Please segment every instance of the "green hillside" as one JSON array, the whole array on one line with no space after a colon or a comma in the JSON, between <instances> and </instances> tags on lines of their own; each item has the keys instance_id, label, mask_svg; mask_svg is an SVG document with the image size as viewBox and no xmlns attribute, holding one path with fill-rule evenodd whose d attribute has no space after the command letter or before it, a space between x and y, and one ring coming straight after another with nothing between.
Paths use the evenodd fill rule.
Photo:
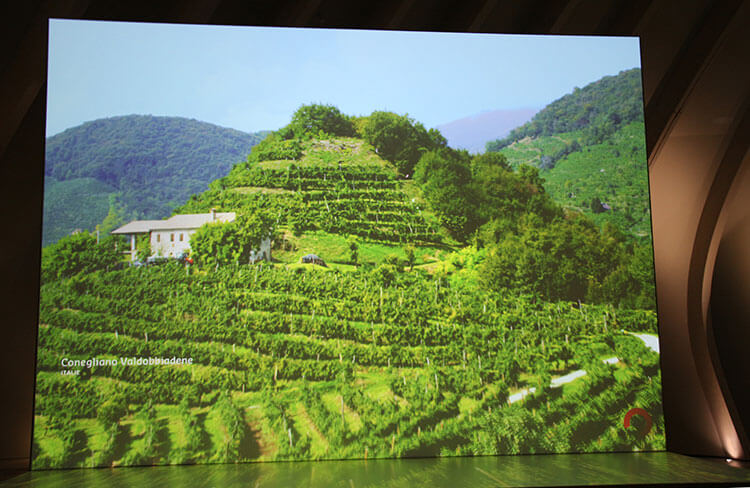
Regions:
<instances>
[{"instance_id":1,"label":"green hillside","mask_svg":"<svg viewBox=\"0 0 750 488\"><path fill-rule=\"evenodd\" d=\"M360 139L349 138L313 139L301 143L301 154L298 160L273 160L236 165L228 176L211 184L208 191L193 197L183 206L177 209L176 213L202 213L214 208L224 212L260 205L268 208L279 225L281 249L273 255L279 260L293 262L305 251L316 252L329 262L345 264L351 261L346 241L353 235L362 240L361 261L381 261L385 252L403 255L402 246L409 242L437 249L445 248L450 240L442 230L412 182L399 180L395 169L376 154L371 146Z\"/></svg>"},{"instance_id":2,"label":"green hillside","mask_svg":"<svg viewBox=\"0 0 750 488\"><path fill-rule=\"evenodd\" d=\"M52 243L76 229L93 230L95 225L101 222L109 211L109 199L102 194L101 189L109 188L109 195L115 196L123 219L145 218L150 219L167 217L177 205L183 204L190 195L204 190L210 182L223 175L237 162L243 160L264 134L249 134L194 120L177 117L160 117L145 115L130 115L91 121L46 139L45 177L54 183L45 185L45 218L43 224L43 246ZM91 189L91 179L99 183L94 194L82 192ZM81 211L81 202L90 199L95 204Z\"/></svg>"},{"instance_id":3,"label":"green hillside","mask_svg":"<svg viewBox=\"0 0 750 488\"><path fill-rule=\"evenodd\" d=\"M564 158L552 169L541 174L546 180L545 187L556 200L564 205L581 210L598 223L611 222L624 231L640 236L651 236L651 221L649 201L648 170L645 148L643 123L635 122L623 127L607 138L605 142L589 146L580 151L574 152ZM606 203L612 210L603 210L600 203Z\"/></svg>"},{"instance_id":4,"label":"green hillside","mask_svg":"<svg viewBox=\"0 0 750 488\"><path fill-rule=\"evenodd\" d=\"M513 168L523 164L538 167L546 189L555 201L566 209L581 212L600 225L609 222L628 234L641 237L650 236L651 232L646 156L642 108L642 95L639 69L632 69L599 80L573 92L550 104L541 111L528 123L516 129L507 138L487 144L487 150L505 155Z\"/></svg>"},{"instance_id":5,"label":"green hillside","mask_svg":"<svg viewBox=\"0 0 750 488\"><path fill-rule=\"evenodd\" d=\"M633 68L612 76L606 76L552 102L534 116L531 121L513 130L506 138L488 143L487 151L498 151L504 147L528 137L533 138L583 130L583 143L588 144L600 142L621 126L632 122L643 121L643 106L640 68Z\"/></svg>"},{"instance_id":6,"label":"green hillside","mask_svg":"<svg viewBox=\"0 0 750 488\"><path fill-rule=\"evenodd\" d=\"M287 126L267 136L246 158L174 212L236 211L235 222L206 224L190 237L192 263L170 262L148 267L121 264L113 237L100 242L85 232L61 239L43 251L33 465L37 468L150 464L572 452L664 449L659 356L636 334L656 334L650 254L614 226L601 228L583 214L557 205L544 188L538 170L525 164L514 170L501 153L474 156L447 148L443 138L406 116L385 112L353 118L328 105L301 106ZM654 421L652 430L622 429L623 415L636 406L645 409ZM130 366L111 360L147 358L190 358L193 364ZM250 253L270 233L273 238L272 261L250 262ZM324 262L303 263L300 258L313 252Z\"/></svg>"},{"instance_id":7,"label":"green hillside","mask_svg":"<svg viewBox=\"0 0 750 488\"><path fill-rule=\"evenodd\" d=\"M43 246L51 243L77 229L86 229L91 230L97 224L102 221L109 211L110 201L118 191L112 186L90 177L76 178L64 181L60 181L48 176L45 180L44 194L43 231Z\"/></svg>"},{"instance_id":8,"label":"green hillside","mask_svg":"<svg viewBox=\"0 0 750 488\"><path fill-rule=\"evenodd\" d=\"M637 236L651 236L647 167L643 122L633 122L618 129L599 144L579 145L579 149L563 156L550 168L545 168L545 161L549 161L552 156L580 139L582 135L580 131L523 139L503 148L500 153L506 156L513 167L526 164L542 168L540 174L545 181L544 186L556 202L569 209L582 212L598 223L611 222L622 230ZM611 208L606 211L602 204L606 204Z\"/></svg>"}]
</instances>

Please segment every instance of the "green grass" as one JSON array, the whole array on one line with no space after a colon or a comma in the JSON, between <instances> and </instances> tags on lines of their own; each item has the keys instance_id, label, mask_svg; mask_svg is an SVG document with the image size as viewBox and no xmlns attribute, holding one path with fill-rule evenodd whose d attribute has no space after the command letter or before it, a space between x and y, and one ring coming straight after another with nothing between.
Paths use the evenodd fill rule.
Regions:
<instances>
[{"instance_id":1,"label":"green grass","mask_svg":"<svg viewBox=\"0 0 750 488\"><path fill-rule=\"evenodd\" d=\"M393 400L394 398L394 394L386 381L382 381L382 377L381 380L368 386L365 390L366 394L375 401L382 403Z\"/></svg>"},{"instance_id":2,"label":"green grass","mask_svg":"<svg viewBox=\"0 0 750 488\"><path fill-rule=\"evenodd\" d=\"M472 398L464 396L459 400L458 404L459 410L461 414L472 414L481 406L481 402Z\"/></svg>"},{"instance_id":3,"label":"green grass","mask_svg":"<svg viewBox=\"0 0 750 488\"><path fill-rule=\"evenodd\" d=\"M347 264L337 263L331 262L333 263L327 263L329 268L335 270L342 272L349 272L356 271L357 267L358 266Z\"/></svg>"},{"instance_id":4,"label":"green grass","mask_svg":"<svg viewBox=\"0 0 750 488\"><path fill-rule=\"evenodd\" d=\"M36 415L34 423L34 438L38 443L42 451L52 459L61 459L64 454L64 446L62 440L52 431L48 430L47 416Z\"/></svg>"},{"instance_id":5,"label":"green grass","mask_svg":"<svg viewBox=\"0 0 750 488\"><path fill-rule=\"evenodd\" d=\"M303 403L297 402L291 407L295 429L310 440L310 454L313 459L318 459L325 456L329 449L329 445L328 441L315 424L310 417Z\"/></svg>"},{"instance_id":6,"label":"green grass","mask_svg":"<svg viewBox=\"0 0 750 488\"><path fill-rule=\"evenodd\" d=\"M618 369L614 372L614 376L617 382L626 382L629 378L633 376L627 369L625 365L620 362L616 365Z\"/></svg>"},{"instance_id":7,"label":"green grass","mask_svg":"<svg viewBox=\"0 0 750 488\"><path fill-rule=\"evenodd\" d=\"M303 156L298 160L269 160L258 163L259 167L266 169L284 169L293 164L299 167L311 166L337 168L340 162L342 166L353 165L371 165L395 170L392 165L378 156L370 145L358 139L352 138L339 138L331 140L316 140L306 141L303 146Z\"/></svg>"},{"instance_id":8,"label":"green grass","mask_svg":"<svg viewBox=\"0 0 750 488\"><path fill-rule=\"evenodd\" d=\"M615 356L615 352L610 346L605 343L601 342L592 342L589 347L596 354L597 358L603 360Z\"/></svg>"},{"instance_id":9,"label":"green grass","mask_svg":"<svg viewBox=\"0 0 750 488\"><path fill-rule=\"evenodd\" d=\"M519 389L513 392L514 393L523 389L527 387L531 387L536 385L539 380L539 376L535 374L528 372L520 372L518 379L518 383Z\"/></svg>"},{"instance_id":10,"label":"green grass","mask_svg":"<svg viewBox=\"0 0 750 488\"><path fill-rule=\"evenodd\" d=\"M381 403L391 402L395 396L389 385L389 381L390 375L385 374L383 370L375 370L373 371L366 371L359 374L362 382L361 387L366 394L374 401Z\"/></svg>"},{"instance_id":11,"label":"green grass","mask_svg":"<svg viewBox=\"0 0 750 488\"><path fill-rule=\"evenodd\" d=\"M318 231L304 233L300 236L294 236L287 233L286 238L295 249L290 251L274 250L273 255L274 259L284 263L299 263L302 256L309 254L317 254L330 266L345 270L351 270L350 252L347 237ZM378 264L383 262L388 256L394 255L403 262L406 258L404 246L366 241L359 239L358 264L367 263ZM415 250L415 268L438 260L437 256L447 255L447 250L440 247L419 246ZM342 268L341 265L350 265Z\"/></svg>"},{"instance_id":12,"label":"green grass","mask_svg":"<svg viewBox=\"0 0 750 488\"><path fill-rule=\"evenodd\" d=\"M218 409L210 409L205 417L204 428L211 440L211 447L210 452L217 454L221 453L228 438L228 434L220 419Z\"/></svg>"},{"instance_id":13,"label":"green grass","mask_svg":"<svg viewBox=\"0 0 750 488\"><path fill-rule=\"evenodd\" d=\"M283 169L287 168L291 164L297 164L299 165L296 161L292 160L268 160L257 163L258 167L266 169Z\"/></svg>"},{"instance_id":14,"label":"green grass","mask_svg":"<svg viewBox=\"0 0 750 488\"><path fill-rule=\"evenodd\" d=\"M273 253L274 258L285 263L299 263L302 256L309 254L317 254L326 262L348 262L349 253L346 238L342 236L320 232L307 232L298 237L287 233L286 238L296 250L290 251L286 251L278 250Z\"/></svg>"},{"instance_id":15,"label":"green grass","mask_svg":"<svg viewBox=\"0 0 750 488\"><path fill-rule=\"evenodd\" d=\"M271 422L260 405L261 399L257 393L235 395L235 402L244 409L245 419L249 427L259 432L260 436L259 442L261 454L259 460L272 460L278 450L278 442L271 426Z\"/></svg>"},{"instance_id":16,"label":"green grass","mask_svg":"<svg viewBox=\"0 0 750 488\"><path fill-rule=\"evenodd\" d=\"M169 435L169 439L172 449L176 449L183 448L187 445L187 441L182 420L179 413L178 406L174 405L157 405L157 418L165 418L167 422L167 427Z\"/></svg>"},{"instance_id":17,"label":"green grass","mask_svg":"<svg viewBox=\"0 0 750 488\"><path fill-rule=\"evenodd\" d=\"M348 430L353 433L359 432L363 427L363 423L359 415L344 403L344 422ZM322 395L322 399L325 406L333 415L341 416L341 402L342 398L340 394L333 392L329 392Z\"/></svg>"},{"instance_id":18,"label":"green grass","mask_svg":"<svg viewBox=\"0 0 750 488\"><path fill-rule=\"evenodd\" d=\"M101 450L105 443L105 437L104 430L100 424L96 419L78 419L74 422L77 429L81 429L85 432L88 439L88 447L93 452Z\"/></svg>"},{"instance_id":19,"label":"green grass","mask_svg":"<svg viewBox=\"0 0 750 488\"><path fill-rule=\"evenodd\" d=\"M412 180L404 180L401 187L402 191L406 194L409 200L421 205L426 205L426 202L423 197L421 190L417 184L417 183Z\"/></svg>"},{"instance_id":20,"label":"green grass","mask_svg":"<svg viewBox=\"0 0 750 488\"><path fill-rule=\"evenodd\" d=\"M562 386L563 396L568 396L576 394L582 392L586 390L586 385L584 380L585 376L563 385Z\"/></svg>"}]
</instances>

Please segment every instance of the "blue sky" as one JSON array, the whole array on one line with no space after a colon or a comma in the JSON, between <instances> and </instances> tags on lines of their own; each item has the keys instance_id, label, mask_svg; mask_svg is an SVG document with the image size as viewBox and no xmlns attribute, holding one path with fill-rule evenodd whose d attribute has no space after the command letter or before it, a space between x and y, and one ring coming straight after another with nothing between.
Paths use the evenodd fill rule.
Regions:
<instances>
[{"instance_id":1,"label":"blue sky","mask_svg":"<svg viewBox=\"0 0 750 488\"><path fill-rule=\"evenodd\" d=\"M229 27L58 20L50 20L47 116L47 136L90 120L118 115L137 114L183 116L245 131L274 130L286 124L296 108L305 103L328 103L351 115L366 115L377 109L409 114L429 128L484 111L500 109L540 108L578 87L625 69L640 66L638 38L421 33L409 32Z\"/></svg>"}]
</instances>

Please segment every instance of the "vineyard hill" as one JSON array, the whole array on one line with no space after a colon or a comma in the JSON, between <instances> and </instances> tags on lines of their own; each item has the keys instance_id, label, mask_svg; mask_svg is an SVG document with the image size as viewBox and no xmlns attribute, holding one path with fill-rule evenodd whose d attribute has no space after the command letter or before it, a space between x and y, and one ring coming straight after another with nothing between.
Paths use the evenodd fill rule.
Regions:
<instances>
[{"instance_id":1,"label":"vineyard hill","mask_svg":"<svg viewBox=\"0 0 750 488\"><path fill-rule=\"evenodd\" d=\"M33 463L35 468L287 460L469 455L664 449L659 358L634 333L657 333L650 278L651 254L614 229L601 229L583 214L559 207L545 190L538 169L525 164L515 171L502 154L473 155L448 148L442 135L405 116L380 111L361 118L345 116L332 106L300 106L289 125L265 137L245 159L173 211L178 214L237 212L236 222L203 226L190 237L192 264L172 261L146 266L122 266L110 239L100 245L90 233L71 235L43 251ZM60 362L129 358L192 358L192 365L135 367L116 364L82 369L79 374L59 374ZM274 239L271 262L250 263L237 249L263 233L270 222ZM622 428L622 419L635 405L650 412L654 427L647 433ZM320 257L319 264L300 262L311 253Z\"/></svg>"},{"instance_id":2,"label":"vineyard hill","mask_svg":"<svg viewBox=\"0 0 750 488\"><path fill-rule=\"evenodd\" d=\"M362 261L380 262L387 252L403 258L403 246L408 242L418 244L418 260L439 250L451 251L456 243L445 233L425 201L418 186L411 180L400 178L392 165L377 155L372 146L357 138L310 139L303 143L297 160L267 160L255 163L248 162L236 165L227 176L214 182L206 192L191 197L186 204L176 209L176 213L202 213L214 208L220 211L240 211L249 205L261 205L270 209L279 226L282 243L273 255L283 261L292 260L292 254L319 253L326 262L341 265L345 269L352 264L346 238L360 239Z\"/></svg>"},{"instance_id":3,"label":"vineyard hill","mask_svg":"<svg viewBox=\"0 0 750 488\"><path fill-rule=\"evenodd\" d=\"M607 76L572 92L549 104L525 124L513 130L507 137L487 144L487 151L497 151L506 156L513 167L525 164L539 168L547 191L558 204L573 211L582 212L600 225L609 222L632 235L640 237L649 237L651 232L647 166L645 146L640 69L630 69L613 76Z\"/></svg>"}]
</instances>

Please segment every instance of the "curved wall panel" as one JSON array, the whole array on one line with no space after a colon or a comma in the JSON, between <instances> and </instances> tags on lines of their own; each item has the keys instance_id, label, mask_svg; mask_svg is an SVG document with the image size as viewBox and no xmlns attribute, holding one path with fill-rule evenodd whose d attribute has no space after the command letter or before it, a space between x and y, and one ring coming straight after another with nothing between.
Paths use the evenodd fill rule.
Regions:
<instances>
[{"instance_id":1,"label":"curved wall panel","mask_svg":"<svg viewBox=\"0 0 750 488\"><path fill-rule=\"evenodd\" d=\"M722 388L739 437L746 451L749 444L750 408L750 377L747 373L750 369L750 357L747 353L747 346L750 342L750 282L747 278L750 274L750 207L747 200L750 193L750 152L746 151L742 164L733 182L721 213L714 238L717 242L712 276L706 280L706 289L710 306L705 312L709 326L709 340L713 347L714 362L723 375Z\"/></svg>"},{"instance_id":2,"label":"curved wall panel","mask_svg":"<svg viewBox=\"0 0 750 488\"><path fill-rule=\"evenodd\" d=\"M733 422L734 405L729 396L721 363L716 360L718 351L709 340L703 295L705 278L710 279L714 254L711 245L721 209L734 176L747 149L744 122L750 81L742 60L747 48L746 31L748 8L744 6L725 29L713 51L708 55L691 88L651 156L651 174L657 285L662 343L665 406L669 449L689 453L748 458L748 449L742 429Z\"/></svg>"}]
</instances>

